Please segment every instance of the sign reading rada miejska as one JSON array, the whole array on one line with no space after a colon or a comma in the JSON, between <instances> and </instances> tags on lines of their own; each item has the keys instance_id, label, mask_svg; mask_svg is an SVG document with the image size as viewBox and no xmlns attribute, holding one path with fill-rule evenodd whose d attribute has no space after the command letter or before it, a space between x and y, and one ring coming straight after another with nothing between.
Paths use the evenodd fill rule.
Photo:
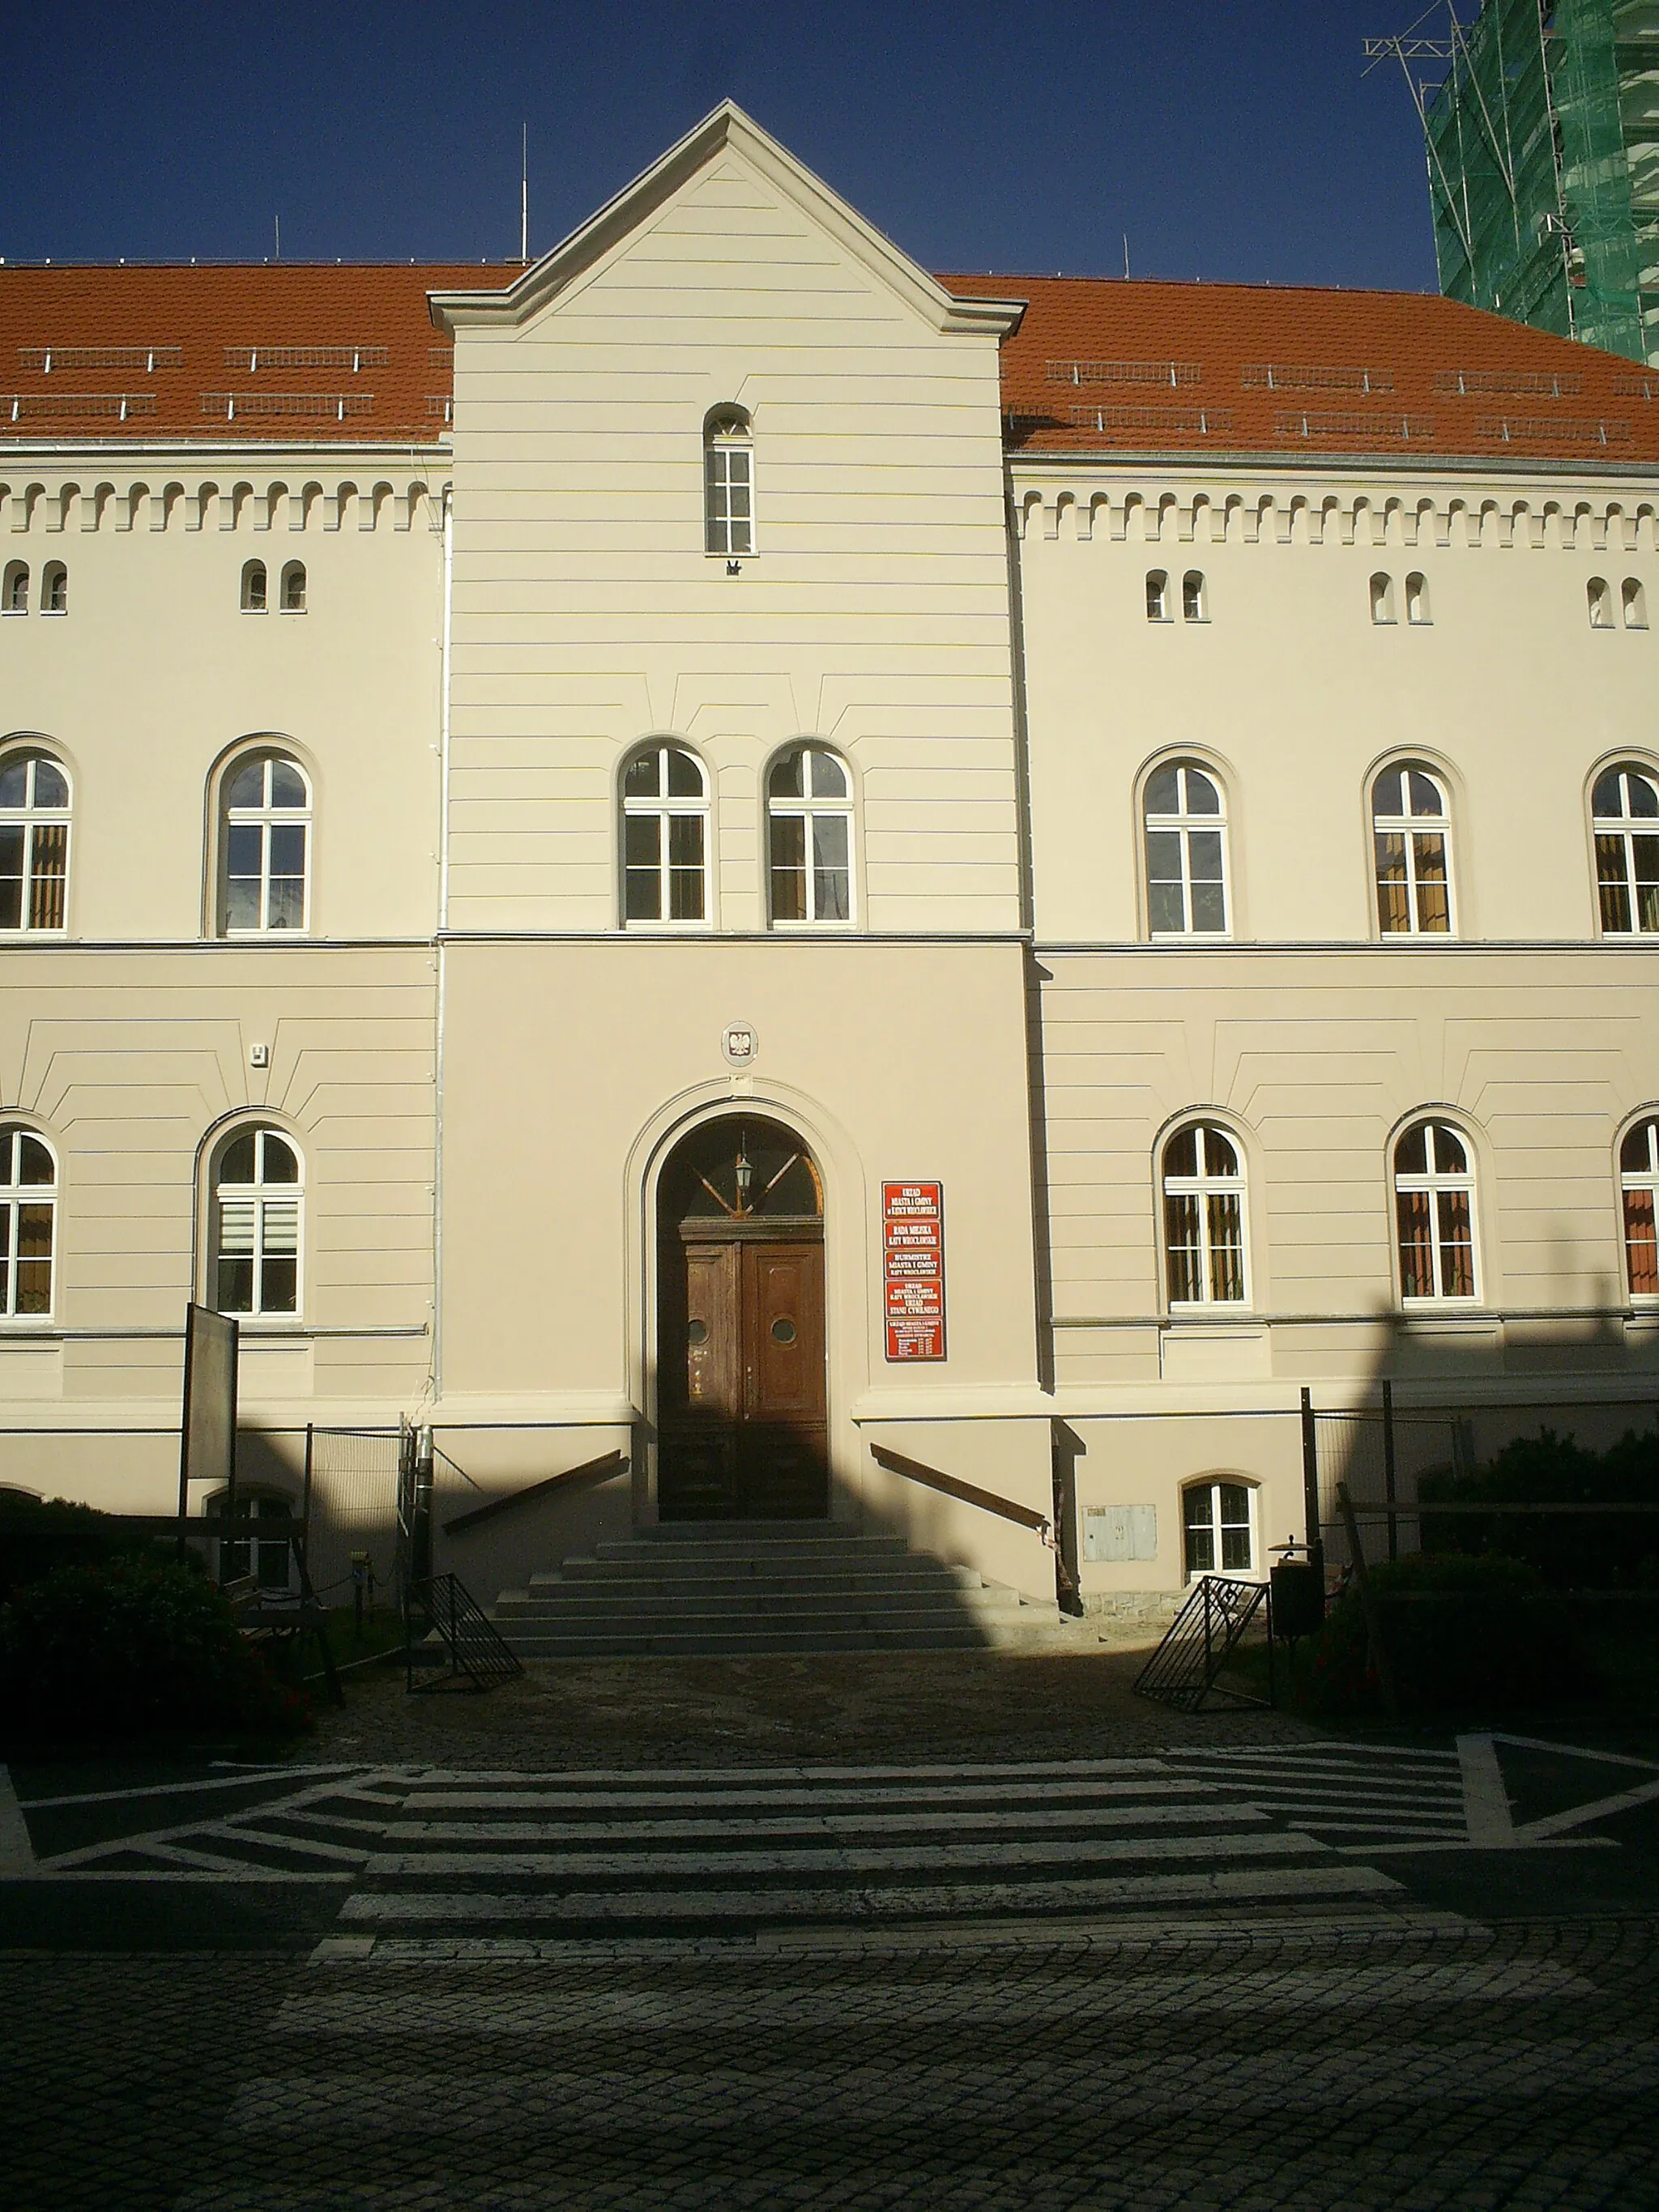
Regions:
<instances>
[{"instance_id":1,"label":"sign reading rada miejska","mask_svg":"<svg viewBox=\"0 0 1659 2212\"><path fill-rule=\"evenodd\" d=\"M943 1188L939 1181L883 1183L884 1274L887 1360L942 1360L946 1357L943 1231Z\"/></svg>"}]
</instances>

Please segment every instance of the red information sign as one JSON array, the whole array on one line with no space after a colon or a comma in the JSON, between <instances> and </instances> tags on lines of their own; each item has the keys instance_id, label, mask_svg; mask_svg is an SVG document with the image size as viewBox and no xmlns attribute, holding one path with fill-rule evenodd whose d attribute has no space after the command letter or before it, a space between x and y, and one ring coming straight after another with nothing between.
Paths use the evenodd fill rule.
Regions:
<instances>
[{"instance_id":1,"label":"red information sign","mask_svg":"<svg viewBox=\"0 0 1659 2212\"><path fill-rule=\"evenodd\" d=\"M946 1357L943 1229L943 1188L939 1181L883 1183L884 1274L887 1360L942 1360Z\"/></svg>"}]
</instances>

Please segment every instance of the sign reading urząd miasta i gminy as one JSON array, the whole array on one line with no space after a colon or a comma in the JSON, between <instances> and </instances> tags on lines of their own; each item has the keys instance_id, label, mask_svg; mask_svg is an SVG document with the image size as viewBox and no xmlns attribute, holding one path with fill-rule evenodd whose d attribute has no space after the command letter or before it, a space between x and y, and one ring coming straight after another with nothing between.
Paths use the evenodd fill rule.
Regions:
<instances>
[{"instance_id":1,"label":"sign reading urz\u0105d miasta i gminy","mask_svg":"<svg viewBox=\"0 0 1659 2212\"><path fill-rule=\"evenodd\" d=\"M884 1278L887 1359L890 1361L943 1360L945 1357L945 1319L943 1232L943 1187L939 1182L904 1182L883 1183Z\"/></svg>"}]
</instances>

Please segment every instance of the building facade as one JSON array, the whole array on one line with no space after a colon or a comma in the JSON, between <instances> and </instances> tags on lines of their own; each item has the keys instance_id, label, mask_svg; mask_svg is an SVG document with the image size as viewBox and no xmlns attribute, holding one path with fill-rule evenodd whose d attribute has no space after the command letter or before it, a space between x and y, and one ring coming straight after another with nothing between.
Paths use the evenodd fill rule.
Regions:
<instances>
[{"instance_id":1,"label":"building facade","mask_svg":"<svg viewBox=\"0 0 1659 2212\"><path fill-rule=\"evenodd\" d=\"M1384 1377L1423 1407L1480 1407L1482 1446L1565 1407L1582 1432L1626 1422L1659 1382L1659 734L1650 602L1658 592L1659 410L1625 389L1629 365L1439 298L926 274L729 105L532 268L0 270L0 1481L131 1510L166 1510L175 1486L182 1309L191 1296L241 1316L241 1415L258 1479L291 1492L305 1431L429 1427L468 1499L507 1498L572 1468L596 1473L451 1539L444 1559L487 1593L604 1534L662 1519L835 1517L886 1528L1040 1597L1063 1568L1091 1607L1162 1604L1206 1564L1254 1572L1304 1522L1300 1401L1366 1402Z\"/></svg>"}]
</instances>

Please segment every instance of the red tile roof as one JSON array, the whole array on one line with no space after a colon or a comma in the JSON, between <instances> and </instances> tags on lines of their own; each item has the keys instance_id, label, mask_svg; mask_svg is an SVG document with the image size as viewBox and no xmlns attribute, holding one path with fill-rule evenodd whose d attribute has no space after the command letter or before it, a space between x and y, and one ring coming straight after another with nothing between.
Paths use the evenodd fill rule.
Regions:
<instances>
[{"instance_id":1,"label":"red tile roof","mask_svg":"<svg viewBox=\"0 0 1659 2212\"><path fill-rule=\"evenodd\" d=\"M1434 295L1103 279L1022 277L1002 275L941 276L955 294L1027 300L1026 315L1002 350L1002 391L1010 450L1033 453L1116 451L1477 458L1488 463L1553 459L1643 466L1659 462L1659 372Z\"/></svg>"},{"instance_id":2,"label":"red tile roof","mask_svg":"<svg viewBox=\"0 0 1659 2212\"><path fill-rule=\"evenodd\" d=\"M427 294L435 289L493 289L513 279L518 265L457 264L0 267L0 439L210 438L424 441L443 434L453 385L452 356L429 317Z\"/></svg>"},{"instance_id":3,"label":"red tile roof","mask_svg":"<svg viewBox=\"0 0 1659 2212\"><path fill-rule=\"evenodd\" d=\"M1024 319L1002 350L1003 399L1010 450L1030 453L1133 452L1547 459L1643 466L1659 463L1659 373L1431 295L990 275L942 277L955 293L1027 300ZM443 434L453 384L451 356L428 313L430 290L497 289L518 275L518 264L289 264L0 268L0 438L423 441Z\"/></svg>"}]
</instances>

